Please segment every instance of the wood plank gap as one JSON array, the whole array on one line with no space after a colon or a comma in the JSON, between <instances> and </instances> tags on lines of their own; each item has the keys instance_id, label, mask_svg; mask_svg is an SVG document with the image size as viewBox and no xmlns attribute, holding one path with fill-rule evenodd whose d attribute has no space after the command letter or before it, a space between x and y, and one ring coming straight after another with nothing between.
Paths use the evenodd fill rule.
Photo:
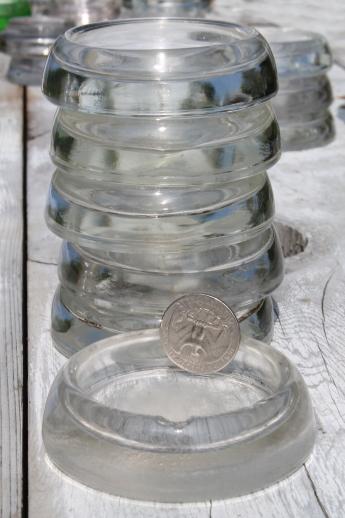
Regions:
<instances>
[{"instance_id":1,"label":"wood plank gap","mask_svg":"<svg viewBox=\"0 0 345 518\"><path fill-rule=\"evenodd\" d=\"M320 498L317 492L316 487L309 471L306 465L304 465L305 470L312 489L315 496L317 502L320 508L325 517L326 518L330 518L328 513L327 512L325 507L320 499Z\"/></svg>"},{"instance_id":2,"label":"wood plank gap","mask_svg":"<svg viewBox=\"0 0 345 518\"><path fill-rule=\"evenodd\" d=\"M29 403L28 394L28 284L28 276L27 272L28 264L28 236L27 213L27 152L28 130L27 97L27 88L23 87L23 141L22 145L23 161L23 174L22 179L23 185L22 210L23 218L22 277L22 321L23 343L23 386L22 390L23 406L22 454L22 518L28 518L29 514L28 510L29 494L29 476L28 453L28 407Z\"/></svg>"}]
</instances>

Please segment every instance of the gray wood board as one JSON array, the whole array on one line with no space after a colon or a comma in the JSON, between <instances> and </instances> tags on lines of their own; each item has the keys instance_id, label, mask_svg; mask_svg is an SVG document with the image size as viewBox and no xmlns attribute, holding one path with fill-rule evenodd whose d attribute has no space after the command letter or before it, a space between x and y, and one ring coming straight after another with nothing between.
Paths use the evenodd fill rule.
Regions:
<instances>
[{"instance_id":1,"label":"gray wood board","mask_svg":"<svg viewBox=\"0 0 345 518\"><path fill-rule=\"evenodd\" d=\"M0 343L0 516L4 518L20 516L22 503L22 417L23 354L22 331L22 322L23 238L23 153L22 149L23 135L23 93L21 88L0 80L0 215L0 332L1 336Z\"/></svg>"}]
</instances>

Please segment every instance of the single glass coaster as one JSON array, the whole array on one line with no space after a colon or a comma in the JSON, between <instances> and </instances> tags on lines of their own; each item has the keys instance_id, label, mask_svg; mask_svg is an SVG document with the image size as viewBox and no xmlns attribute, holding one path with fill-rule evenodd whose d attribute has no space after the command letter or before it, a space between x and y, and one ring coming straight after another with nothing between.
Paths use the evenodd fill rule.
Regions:
<instances>
[{"instance_id":1,"label":"single glass coaster","mask_svg":"<svg viewBox=\"0 0 345 518\"><path fill-rule=\"evenodd\" d=\"M305 122L287 123L282 123L280 127L282 138L282 146L284 151L294 151L312 149L312 148L324 146L332 142L335 136L335 126L334 119L330 111L326 110L311 120L306 120Z\"/></svg>"},{"instance_id":2,"label":"single glass coaster","mask_svg":"<svg viewBox=\"0 0 345 518\"><path fill-rule=\"evenodd\" d=\"M279 93L274 99L272 103L280 124L310 122L321 117L331 105L333 101L333 97L332 88L329 79L326 75L317 75L319 76L294 78L280 81L280 86Z\"/></svg>"},{"instance_id":3,"label":"single glass coaster","mask_svg":"<svg viewBox=\"0 0 345 518\"><path fill-rule=\"evenodd\" d=\"M328 109L332 103L333 97L330 81L326 75L317 75L319 76L293 78L280 81L280 88L279 93L273 101L274 108L278 118L279 122L282 144L283 151L293 151L309 149L326 145L334 139L335 133L335 128L333 116Z\"/></svg>"},{"instance_id":4,"label":"single glass coaster","mask_svg":"<svg viewBox=\"0 0 345 518\"><path fill-rule=\"evenodd\" d=\"M197 376L176 368L165 355L160 343L158 329L120 335L94 344L73 356L58 375L49 393L43 420L43 439L49 459L67 475L88 486L114 495L140 500L163 502L192 502L240 496L266 487L283 479L301 467L312 451L315 435L314 417L309 394L301 375L285 356L265 343L243 337L237 356L225 369L214 375Z\"/></svg>"},{"instance_id":5,"label":"single glass coaster","mask_svg":"<svg viewBox=\"0 0 345 518\"><path fill-rule=\"evenodd\" d=\"M39 16L41 15L46 16L50 16L51 12L52 0L30 0L30 4L31 8L32 16Z\"/></svg>"},{"instance_id":6,"label":"single glass coaster","mask_svg":"<svg viewBox=\"0 0 345 518\"><path fill-rule=\"evenodd\" d=\"M11 20L6 30L0 34L0 42L1 50L12 57L7 74L7 78L12 82L23 85L40 85L42 81L43 73L48 53L56 38L66 30L66 25L61 19L38 15L30 17L19 17Z\"/></svg>"},{"instance_id":7,"label":"single glass coaster","mask_svg":"<svg viewBox=\"0 0 345 518\"><path fill-rule=\"evenodd\" d=\"M188 208L183 206L167 211L168 219L163 210L158 211L156 207L144 206L126 207L126 201L118 199L124 209L114 206L115 196L110 206L100 206L101 199L94 203L80 201L63 181L63 176L57 171L52 180L48 196L46 218L49 228L60 237L87 247L105 250L116 247L120 251L130 251L134 248L149 251L155 248L158 253L177 249L203 249L247 240L270 226L274 215L274 204L272 190L267 173L261 173L246 180L243 187L228 200L209 206Z\"/></svg>"},{"instance_id":8,"label":"single glass coaster","mask_svg":"<svg viewBox=\"0 0 345 518\"><path fill-rule=\"evenodd\" d=\"M39 86L41 83L44 69L46 62L46 57L21 57L19 58L12 58L6 76L9 81L16 84L24 86Z\"/></svg>"},{"instance_id":9,"label":"single glass coaster","mask_svg":"<svg viewBox=\"0 0 345 518\"><path fill-rule=\"evenodd\" d=\"M275 27L262 25L257 28L269 43L276 61L279 80L287 78L313 76L325 73L332 66L332 56L330 48L325 38L320 34L308 31L304 31L287 27Z\"/></svg>"},{"instance_id":10,"label":"single glass coaster","mask_svg":"<svg viewBox=\"0 0 345 518\"><path fill-rule=\"evenodd\" d=\"M55 16L58 16L65 20L70 26L88 24L94 22L116 18L120 13L122 2L121 0L50 0L49 7L49 12Z\"/></svg>"},{"instance_id":11,"label":"single glass coaster","mask_svg":"<svg viewBox=\"0 0 345 518\"><path fill-rule=\"evenodd\" d=\"M126 16L141 17L161 16L176 17L201 17L207 13L211 6L213 0L124 0L123 5L126 11Z\"/></svg>"},{"instance_id":12,"label":"single glass coaster","mask_svg":"<svg viewBox=\"0 0 345 518\"><path fill-rule=\"evenodd\" d=\"M106 115L86 114L60 109L56 115L52 136L51 158L65 177L64 181L78 182L78 191L89 182L94 181L94 190L100 193L101 181L109 197L110 184L116 186L116 193L123 189L123 198L127 198L131 188L138 201L140 196L148 201L150 186L152 191L151 203L155 202L155 192L164 187L187 188L193 186L199 190L212 190L217 184L219 193L226 183L253 175L273 165L280 157L280 138L278 124L270 103L263 103L244 110L232 112L227 111L195 117L182 116L148 117L110 117Z\"/></svg>"},{"instance_id":13,"label":"single glass coaster","mask_svg":"<svg viewBox=\"0 0 345 518\"><path fill-rule=\"evenodd\" d=\"M51 318L52 323L51 332L55 347L60 353L69 358L75 353L96 342L115 335L135 329L147 329L149 325L158 327L161 320L161 313L151 314L132 315L118 309L114 310L115 319L108 316L107 323L96 321L101 315L92 313L89 317L85 306L79 307L77 303L78 295L58 286L53 300ZM268 296L258 302L245 305L240 308L234 308L237 317L240 321L241 332L248 336L270 344L273 335L274 321L274 312L272 298ZM74 312L67 306L74 296L75 302L71 304L78 314ZM118 324L119 329L114 328Z\"/></svg>"},{"instance_id":14,"label":"single glass coaster","mask_svg":"<svg viewBox=\"0 0 345 518\"><path fill-rule=\"evenodd\" d=\"M187 20L168 18L145 18L107 22L71 29L58 39L48 60L43 83L43 91L51 102L81 111L100 114L105 113L132 115L155 114L194 114L244 108L271 98L277 91L276 73L271 51L266 41L255 29L226 23L201 20Z\"/></svg>"}]
</instances>

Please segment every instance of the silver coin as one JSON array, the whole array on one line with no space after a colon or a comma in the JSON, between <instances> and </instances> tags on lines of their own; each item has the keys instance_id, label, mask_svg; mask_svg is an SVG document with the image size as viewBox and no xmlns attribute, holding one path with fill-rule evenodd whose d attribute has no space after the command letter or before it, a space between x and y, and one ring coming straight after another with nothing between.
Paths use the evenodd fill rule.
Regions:
<instances>
[{"instance_id":1,"label":"silver coin","mask_svg":"<svg viewBox=\"0 0 345 518\"><path fill-rule=\"evenodd\" d=\"M240 329L238 321L232 310L220 300L212 296L204 294L190 294L182 297L173 302L167 309L162 318L160 329L160 334L163 347L170 360L182 369L195 374L209 374L217 372L229 364L236 354L240 343Z\"/></svg>"}]
</instances>

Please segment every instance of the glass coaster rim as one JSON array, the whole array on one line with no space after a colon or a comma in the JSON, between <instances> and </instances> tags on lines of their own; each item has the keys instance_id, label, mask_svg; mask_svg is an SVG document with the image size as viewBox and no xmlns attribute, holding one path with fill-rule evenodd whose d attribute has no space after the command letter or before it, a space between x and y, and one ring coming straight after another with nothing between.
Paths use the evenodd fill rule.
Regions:
<instances>
[{"instance_id":1,"label":"glass coaster rim","mask_svg":"<svg viewBox=\"0 0 345 518\"><path fill-rule=\"evenodd\" d=\"M194 18L186 19L165 17L120 19L90 24L70 29L58 38L52 48L45 71L42 90L52 103L72 109L91 113L124 114L148 114L152 115L190 113L210 113L218 111L243 109L249 106L268 100L277 93L277 80L274 59L269 46L264 37L253 28L225 22ZM119 28L118 38L129 33L122 46L107 43L116 40L116 28ZM147 27L141 40L134 36L141 26ZM98 29L100 34L98 43L90 38L90 31L94 31L95 40ZM149 36L153 31L157 37L152 42ZM165 36L166 30L170 29L171 35ZM177 29L182 33L174 36Z\"/></svg>"},{"instance_id":2,"label":"glass coaster rim","mask_svg":"<svg viewBox=\"0 0 345 518\"><path fill-rule=\"evenodd\" d=\"M95 343L74 354L62 368L57 378L58 382L66 385L64 394L69 402L64 405L65 410L76 418L72 407L74 403L79 403L84 407L89 404L99 411L105 411L108 415L124 413L128 418L146 418L147 424L156 421L157 415L140 414L128 411L122 411L104 404L84 393L82 386L77 380L78 374L84 369L86 364L91 364L95 365L98 358L102 367L106 370L107 366L101 362L102 355L117 349L130 348L132 344L139 344L143 348L153 341L160 342L159 329L148 329L118 334ZM270 389L271 393L264 398L239 410L233 410L223 413L201 416L193 415L186 420L176 421L165 418L159 418L163 426L170 426L181 432L184 426L188 426L190 421L202 421L227 415L227 416L241 419L241 414L245 415L256 410L257 406L262 406L263 402L272 398L276 393L279 397L284 387L294 383L294 375L298 372L287 357L269 345L255 339L246 336L242 338L238 355L245 356L255 349L267 362L274 362L282 378L276 387ZM167 364L161 367L153 365L152 372L156 369L171 370L182 376L191 377L201 381L213 378L220 378L229 374L228 370L230 366L215 374L198 376L188 373L173 365L169 359L165 357L165 353L162 346L162 359ZM151 449L147 443L141 443L139 437L135 442L136 449L155 450L157 446L153 443ZM127 439L124 432L123 437L120 433L116 433L114 439L126 446ZM99 428L100 439L109 439L109 431ZM88 429L93 424L91 417L89 423L82 419L79 425ZM127 376L120 371L126 364L122 364L120 357L118 377ZM139 358L137 367L133 366L133 372L141 373ZM185 446L181 440L181 451L191 451ZM248 437L247 433L241 440L247 441ZM214 444L211 448L219 448L220 444ZM197 450L202 452L204 447ZM94 370L93 377L98 370ZM163 444L163 451L167 450ZM131 375L132 369L127 374ZM238 438L235 442L242 441ZM256 379L254 373L252 379ZM146 365L145 371L149 369ZM258 432L255 430L253 436ZM207 444L208 448L212 443ZM272 417L274 422L276 417Z\"/></svg>"},{"instance_id":3,"label":"glass coaster rim","mask_svg":"<svg viewBox=\"0 0 345 518\"><path fill-rule=\"evenodd\" d=\"M153 23L158 25L159 22L171 23L169 22L179 23L184 25L195 24L199 24L203 26L217 27L227 29L240 29L248 34L248 38L244 39L258 38L267 42L261 34L256 28L226 21L198 18L186 18L163 16L157 17L130 18L107 20L78 26L67 29L64 36L67 41L77 47L90 48L96 50L104 50L117 52L122 51L129 53L133 52L136 54L146 54L153 51L175 52L176 51L189 49L191 50L200 49L200 46L191 47L193 46L172 48L128 49L124 47L115 47L109 48L102 46L81 44L71 38L72 33L77 35L83 32L100 29L113 26L119 26L140 24L141 25ZM201 48L226 47L230 42L217 45L206 45ZM235 41L241 41L240 39Z\"/></svg>"},{"instance_id":4,"label":"glass coaster rim","mask_svg":"<svg viewBox=\"0 0 345 518\"><path fill-rule=\"evenodd\" d=\"M278 72L279 81L298 78L305 79L326 74L333 64L333 59L332 52L327 39L323 34L313 31L301 29L287 25L279 27L262 24L256 28L268 42L275 58ZM278 34L285 35L292 35L287 39L281 38L274 39Z\"/></svg>"}]
</instances>

